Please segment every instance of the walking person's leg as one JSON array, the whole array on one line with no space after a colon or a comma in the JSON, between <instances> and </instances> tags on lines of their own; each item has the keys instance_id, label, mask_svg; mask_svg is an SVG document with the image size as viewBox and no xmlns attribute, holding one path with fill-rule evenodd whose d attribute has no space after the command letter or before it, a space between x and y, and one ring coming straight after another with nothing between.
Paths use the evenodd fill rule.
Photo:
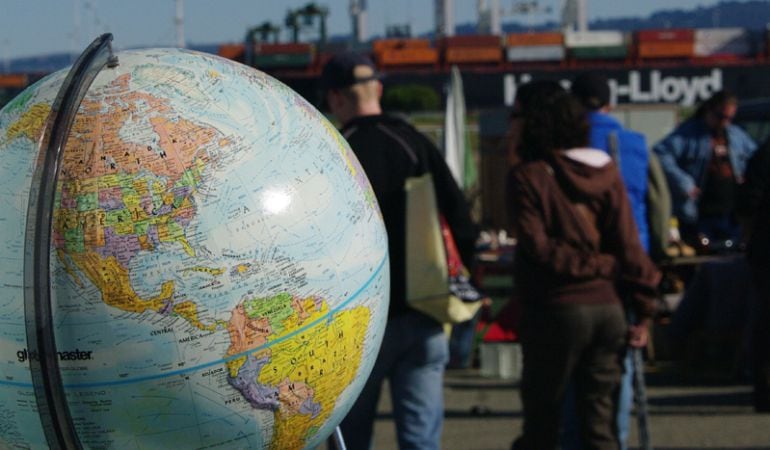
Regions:
<instances>
[{"instance_id":1,"label":"walking person's leg","mask_svg":"<svg viewBox=\"0 0 770 450\"><path fill-rule=\"evenodd\" d=\"M401 326L399 318L390 318L385 330L381 346L371 373L366 381L363 389L346 416L340 424L341 432L347 448L367 450L371 447L375 417L384 379L388 377L396 360L401 352L402 343L399 338Z\"/></svg>"},{"instance_id":2,"label":"walking person's leg","mask_svg":"<svg viewBox=\"0 0 770 450\"><path fill-rule=\"evenodd\" d=\"M594 333L592 343L586 349L575 371L578 412L580 418L582 446L585 449L615 450L619 448L616 423L617 403L617 396L622 372L621 365L627 338L627 326L622 307L618 305L593 305L585 307L593 310L590 316Z\"/></svg>"},{"instance_id":3,"label":"walking person's leg","mask_svg":"<svg viewBox=\"0 0 770 450\"><path fill-rule=\"evenodd\" d=\"M443 402L443 382L445 366L449 358L448 341L441 325L426 316L415 312L406 322L399 339L410 344L395 364L390 379L390 386L399 447L402 450L412 449L417 450L436 450L440 448L444 413Z\"/></svg>"},{"instance_id":4,"label":"walking person's leg","mask_svg":"<svg viewBox=\"0 0 770 450\"><path fill-rule=\"evenodd\" d=\"M563 305L549 308L527 310L522 321L523 372L520 392L524 411L524 428L522 436L516 441L514 448L525 450L542 450L557 449L559 442L559 433L564 397L574 368L586 343L590 337L579 307Z\"/></svg>"}]
</instances>

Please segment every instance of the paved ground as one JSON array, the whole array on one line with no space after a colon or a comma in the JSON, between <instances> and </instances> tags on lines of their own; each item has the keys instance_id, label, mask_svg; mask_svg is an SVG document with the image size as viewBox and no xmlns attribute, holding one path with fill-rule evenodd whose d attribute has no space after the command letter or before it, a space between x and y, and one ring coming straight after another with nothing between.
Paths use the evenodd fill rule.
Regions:
<instances>
[{"instance_id":1,"label":"paved ground","mask_svg":"<svg viewBox=\"0 0 770 450\"><path fill-rule=\"evenodd\" d=\"M707 335L697 337L692 341L696 344L679 348L671 346L662 327L657 326L654 330L656 365L648 364L646 372L649 403L649 429L653 446L657 450L678 449L770 450L770 414L755 414L751 406L751 388L745 381L746 377L735 375L745 358L736 344L742 337L737 337L732 341ZM447 373L445 385L445 422L442 443L443 450L508 450L512 441L521 431L522 413L517 384L509 381L482 377L476 369L461 371L451 371ZM384 391L379 409L380 414L375 427L374 448L378 450L397 449L388 395ZM489 277L487 291L499 288L498 304L506 301L510 282L509 277ZM638 448L637 428L634 421L629 442L632 449Z\"/></svg>"},{"instance_id":2,"label":"paved ground","mask_svg":"<svg viewBox=\"0 0 770 450\"><path fill-rule=\"evenodd\" d=\"M648 388L650 419L650 432L654 449L770 449L770 414L756 415L750 407L750 386L743 384L685 384L667 369L648 372ZM482 378L475 370L447 372L445 396L446 409L442 448L446 450L507 450L522 428L521 405L516 384L497 379ZM388 399L384 395L375 432L375 449L396 449ZM632 449L639 447L635 423L630 441Z\"/></svg>"}]
</instances>

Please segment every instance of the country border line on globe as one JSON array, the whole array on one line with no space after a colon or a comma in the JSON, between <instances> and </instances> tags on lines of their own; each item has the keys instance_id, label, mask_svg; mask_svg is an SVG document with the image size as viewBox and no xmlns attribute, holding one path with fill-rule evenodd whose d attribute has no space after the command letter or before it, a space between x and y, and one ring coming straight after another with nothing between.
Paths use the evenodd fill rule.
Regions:
<instances>
[{"instance_id":1,"label":"country border line on globe","mask_svg":"<svg viewBox=\"0 0 770 450\"><path fill-rule=\"evenodd\" d=\"M330 310L327 314L291 332L281 336L265 344L231 356L188 368L160 374L133 378L129 379L105 382L70 384L64 384L64 387L70 389L79 389L123 385L155 380L177 376L195 372L210 367L226 363L232 360L237 359L270 347L293 337L311 328L324 321L328 320L336 313L341 310L363 293L371 284L384 267L388 259L387 253L379 264L377 268L366 282L356 291L336 307ZM30 383L25 383L2 380L0 380L0 385L28 388L34 386Z\"/></svg>"}]
</instances>

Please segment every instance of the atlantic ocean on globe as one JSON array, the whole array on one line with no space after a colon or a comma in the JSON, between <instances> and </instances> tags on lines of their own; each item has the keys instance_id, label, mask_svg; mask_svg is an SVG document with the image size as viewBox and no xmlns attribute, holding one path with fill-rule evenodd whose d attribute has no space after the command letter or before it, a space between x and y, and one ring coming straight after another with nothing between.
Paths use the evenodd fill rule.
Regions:
<instances>
[{"instance_id":1,"label":"atlantic ocean on globe","mask_svg":"<svg viewBox=\"0 0 770 450\"><path fill-rule=\"evenodd\" d=\"M117 53L119 66L101 70L78 110L60 165L53 221L51 277L56 341L62 380L78 437L85 448L144 449L220 448L277 449L312 448L322 443L350 408L373 366L385 326L389 284L387 238L375 197L357 160L334 127L308 103L280 82L251 68L210 55L175 49L155 49ZM59 71L36 83L0 110L0 448L46 448L29 369L30 352L25 337L23 274L27 206L38 143L53 101L68 71Z\"/></svg>"}]
</instances>

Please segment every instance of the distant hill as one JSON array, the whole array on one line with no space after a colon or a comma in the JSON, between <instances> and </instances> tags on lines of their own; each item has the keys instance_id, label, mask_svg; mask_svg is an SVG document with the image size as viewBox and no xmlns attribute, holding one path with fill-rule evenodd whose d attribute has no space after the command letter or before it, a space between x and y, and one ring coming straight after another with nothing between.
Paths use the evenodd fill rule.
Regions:
<instances>
[{"instance_id":1,"label":"distant hill","mask_svg":"<svg viewBox=\"0 0 770 450\"><path fill-rule=\"evenodd\" d=\"M770 0L754 0L749 2L729 1L723 1L711 7L699 7L687 10L681 9L667 9L658 11L647 17L624 17L594 20L589 22L589 29L596 30L609 30L632 31L642 29L667 28L702 28L737 27L744 28L754 31L765 30L770 22ZM510 32L554 30L559 28L559 24L555 22L547 22L530 26L517 22L508 22L503 24L503 32ZM456 25L456 34L476 34L476 23L465 23Z\"/></svg>"},{"instance_id":2,"label":"distant hill","mask_svg":"<svg viewBox=\"0 0 770 450\"><path fill-rule=\"evenodd\" d=\"M65 67L73 63L77 55L73 55L68 53L56 53L46 55L22 58L17 58L10 61L9 68L9 72L14 73L39 73L43 74L50 73ZM189 44L189 49L203 52L217 54L219 44Z\"/></svg>"},{"instance_id":3,"label":"distant hill","mask_svg":"<svg viewBox=\"0 0 770 450\"><path fill-rule=\"evenodd\" d=\"M591 22L590 28L597 29L609 29L629 31L648 28L669 28L674 27L697 28L739 27L755 31L764 30L770 23L770 1L762 0L756 0L747 2L729 1L724 1L712 7L698 7L692 10L671 9L656 12L644 19L624 18L598 20Z\"/></svg>"}]
</instances>

